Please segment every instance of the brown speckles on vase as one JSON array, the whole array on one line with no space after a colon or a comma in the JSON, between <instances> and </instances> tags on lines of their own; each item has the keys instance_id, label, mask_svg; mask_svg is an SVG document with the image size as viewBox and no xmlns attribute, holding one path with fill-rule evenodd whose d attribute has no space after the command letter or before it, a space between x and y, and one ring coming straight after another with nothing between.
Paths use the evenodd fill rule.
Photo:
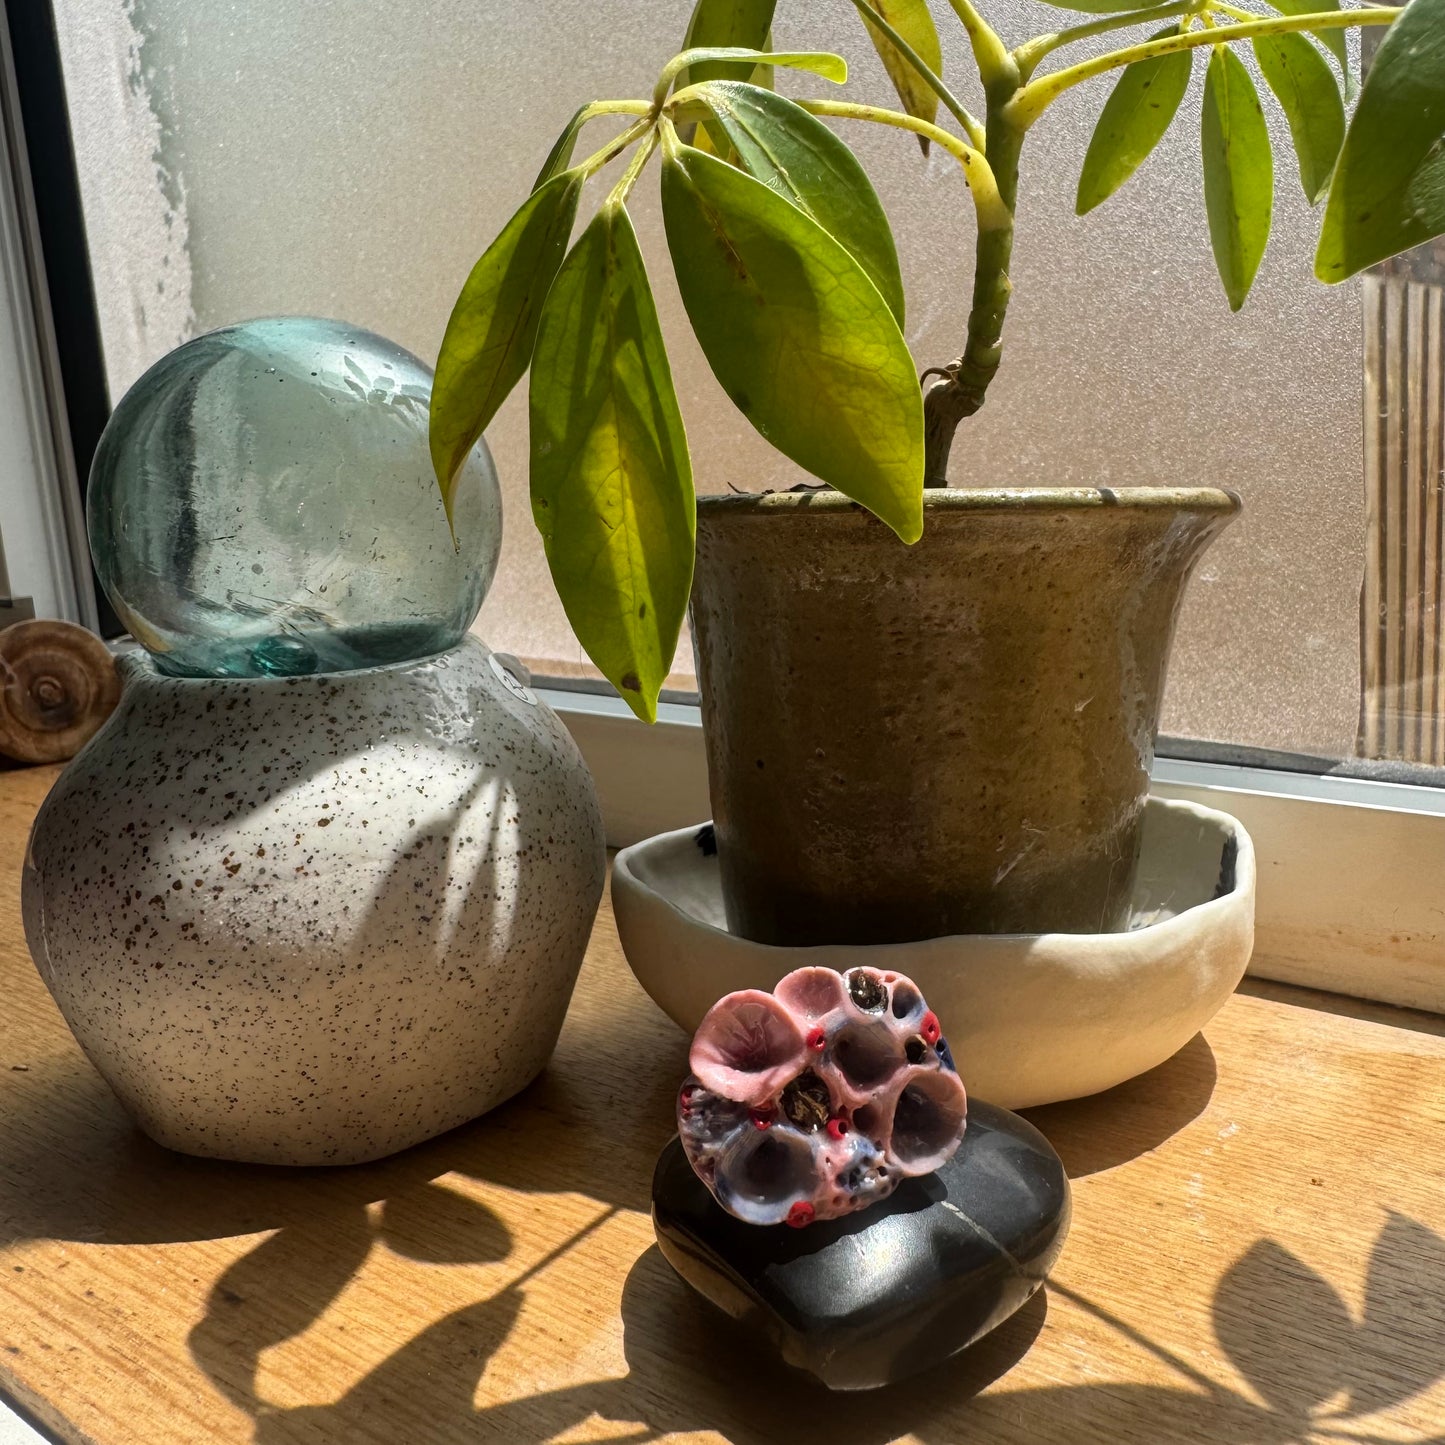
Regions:
<instances>
[{"instance_id":1,"label":"brown speckles on vase","mask_svg":"<svg viewBox=\"0 0 1445 1445\"><path fill-rule=\"evenodd\" d=\"M59 779L36 819L22 887L26 932L37 966L83 1048L142 1127L162 1144L190 1153L277 1164L351 1163L383 1156L466 1122L518 1091L546 1064L561 1026L604 880L603 832L591 778L567 731L545 705L521 699L497 680L486 647L471 638L453 651L421 661L350 673L281 679L189 679L160 676L143 656L127 659L125 695L107 727Z\"/></svg>"}]
</instances>

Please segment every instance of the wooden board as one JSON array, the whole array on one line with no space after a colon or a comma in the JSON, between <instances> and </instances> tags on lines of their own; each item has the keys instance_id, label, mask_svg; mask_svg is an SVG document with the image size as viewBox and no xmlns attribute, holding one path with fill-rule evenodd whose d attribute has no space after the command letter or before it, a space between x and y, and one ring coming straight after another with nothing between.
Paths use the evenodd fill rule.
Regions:
<instances>
[{"instance_id":1,"label":"wooden board","mask_svg":"<svg viewBox=\"0 0 1445 1445\"><path fill-rule=\"evenodd\" d=\"M653 1247L647 1211L651 1165L667 1134L685 1041L632 983L604 910L556 1058L534 1087L487 1119L382 1164L335 1172L262 1170L168 1155L136 1133L70 1038L29 962L20 933L16 889L27 823L53 772L0 773L0 1385L66 1440L109 1445L195 1445L199 1442L449 1445L453 1442L728 1440L744 1445L878 1445L894 1439L996 1445L1445 1440L1445 1021L1273 986L1253 986L1168 1065L1105 1096L1031 1112L1061 1152L1075 1183L1074 1229L1051 1287L979 1350L913 1382L865 1397L832 1397L776 1365L685 1292Z\"/></svg>"}]
</instances>

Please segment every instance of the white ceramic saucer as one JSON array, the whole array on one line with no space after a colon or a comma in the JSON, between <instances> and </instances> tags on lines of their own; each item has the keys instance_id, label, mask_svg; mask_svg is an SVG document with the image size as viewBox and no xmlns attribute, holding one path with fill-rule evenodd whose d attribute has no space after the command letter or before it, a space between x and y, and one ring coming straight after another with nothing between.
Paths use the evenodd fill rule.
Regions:
<instances>
[{"instance_id":1,"label":"white ceramic saucer","mask_svg":"<svg viewBox=\"0 0 1445 1445\"><path fill-rule=\"evenodd\" d=\"M1147 805L1131 929L1117 934L972 935L880 946L777 947L749 942L727 930L717 860L698 843L699 827L661 834L621 851L613 864L612 899L622 946L636 977L660 1008L690 1033L718 997L741 988L771 989L786 972L819 963L842 970L864 964L907 974L918 984L943 1025L965 1084L981 1098L1012 1109L1097 1093L1156 1066L1182 1047L1219 1009L1242 978L1252 950L1256 871L1253 843L1236 818L1189 803L1151 798Z\"/></svg>"}]
</instances>

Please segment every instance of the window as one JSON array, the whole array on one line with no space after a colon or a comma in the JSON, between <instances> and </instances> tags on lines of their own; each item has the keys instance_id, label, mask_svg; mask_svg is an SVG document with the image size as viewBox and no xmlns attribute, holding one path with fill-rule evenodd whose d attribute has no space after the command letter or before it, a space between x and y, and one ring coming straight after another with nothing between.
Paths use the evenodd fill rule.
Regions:
<instances>
[{"instance_id":1,"label":"window","mask_svg":"<svg viewBox=\"0 0 1445 1445\"><path fill-rule=\"evenodd\" d=\"M1373 810L1422 820L1441 809L1422 766L1445 761L1445 702L1437 605L1442 565L1442 295L1426 262L1328 290L1309 271L1316 225L1285 159L1277 164L1275 233L1250 304L1232 316L1212 272L1189 107L1135 181L1085 220L1073 216L1073 189L1100 93L1089 87L1053 111L1028 144L1007 361L987 408L964 427L954 451L955 481L1004 485L1212 484L1239 489L1247 511L1203 559L1181 618L1165 718L1161 779L1332 810L1331 839ZM525 6L461 0L400 0L386 6L168 0L53 0L109 387L117 395L158 355L193 333L253 315L304 311L356 320L433 359L459 281L528 188L542 155L582 98L643 93L683 30L692 0L537 0ZM894 224L910 300L909 341L921 366L949 359L961 337L970 280L972 219L955 166L940 153L925 162L904 136L852 131ZM519 388L488 434L504 484L508 523L502 566L477 626L489 641L557 680L592 676L554 599L526 499L526 399ZM796 474L737 417L692 344L661 241L654 189L642 183L633 206L673 352L683 411L704 490L790 486ZM1367 906L1345 932L1314 938L1309 913L1336 877L1356 894L1347 841L1326 866L1305 847L1322 814L1277 849L1314 880L1267 949L1299 964L1283 976L1342 984L1315 955L1345 956L1380 922ZM650 742L656 810L632 800L619 839L706 808L692 714L674 707ZM859 96L884 96L886 80L847 3L782 6L775 42L845 52ZM571 704L613 752L635 748L637 732L602 699ZM1381 996L1445 1004L1445 950L1408 985ZM1380 773L1358 758L1396 760L1388 783L1290 782L1287 770ZM1037 0L994 0L990 13L1009 37L1040 29ZM1398 934L1422 957L1437 946L1420 897ZM964 74L958 27L945 28L945 69ZM685 694L692 682L686 639L672 681ZM1419 850L1421 840L1392 832L1374 845ZM1220 758L1276 770L1220 772ZM655 763L670 747L679 772Z\"/></svg>"},{"instance_id":2,"label":"window","mask_svg":"<svg viewBox=\"0 0 1445 1445\"><path fill-rule=\"evenodd\" d=\"M111 391L119 392L159 354L193 332L258 314L304 310L359 320L432 360L458 283L527 189L542 155L581 98L642 92L685 25L691 0L646 7L551 0L522 7L413 1L384 7L263 3L195 6L180 0L56 0ZM1227 485L1245 494L1247 513L1204 560L1182 621L1165 732L1339 758L1354 753L1359 711L1359 590L1367 537L1362 479L1360 287L1325 290L1309 274L1315 221L1281 164L1275 236L1252 302L1233 317L1214 278L1202 217L1196 134L1182 118L1159 153L1112 203L1082 221L1073 216L1073 188L1099 95L1091 89L1051 116L1029 145L1007 362L988 407L965 427L954 457L958 483L1117 485L1142 482ZM968 298L972 219L956 164L938 152L926 163L906 136L853 127L899 237L912 313L908 338L921 365L948 360L961 339ZM526 503L526 398L518 391L489 435L508 494L507 553L481 624L491 641L560 674L584 665L550 588ZM679 365L683 409L705 489L790 485L796 474L740 420L692 348L659 234L654 188L643 182L634 208ZM782 6L777 43L834 48L849 55L859 93L880 98L888 85L848 5ZM1006 0L999 22L1020 37L1040 27L1037 0ZM692 670L685 646L675 667L684 686ZM788 75L785 88L827 85Z\"/></svg>"}]
</instances>

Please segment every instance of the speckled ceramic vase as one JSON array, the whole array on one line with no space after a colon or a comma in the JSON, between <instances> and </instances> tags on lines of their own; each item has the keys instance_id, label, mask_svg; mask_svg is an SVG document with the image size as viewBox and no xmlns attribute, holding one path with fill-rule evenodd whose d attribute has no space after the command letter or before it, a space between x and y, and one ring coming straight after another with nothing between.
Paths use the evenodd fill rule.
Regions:
<instances>
[{"instance_id":1,"label":"speckled ceramic vase","mask_svg":"<svg viewBox=\"0 0 1445 1445\"><path fill-rule=\"evenodd\" d=\"M699 498L697 564L691 606L718 853L729 927L744 938L775 945L892 943L962 934L1112 931L1124 925L1131 897L1168 656L1186 580L1203 551L1240 509L1236 495L1213 489L929 490L922 541L907 548L877 519L835 492Z\"/></svg>"},{"instance_id":2,"label":"speckled ceramic vase","mask_svg":"<svg viewBox=\"0 0 1445 1445\"><path fill-rule=\"evenodd\" d=\"M118 711L60 778L38 813L23 874L26 936L39 970L81 1046L144 1130L162 1144L189 1153L277 1165L345 1164L379 1158L468 1121L521 1090L545 1065L560 1030L605 880L602 820L586 766L562 723L477 640L419 661L349 672L285 678L193 679L162 676L142 653L122 660L125 688Z\"/></svg>"}]
</instances>

